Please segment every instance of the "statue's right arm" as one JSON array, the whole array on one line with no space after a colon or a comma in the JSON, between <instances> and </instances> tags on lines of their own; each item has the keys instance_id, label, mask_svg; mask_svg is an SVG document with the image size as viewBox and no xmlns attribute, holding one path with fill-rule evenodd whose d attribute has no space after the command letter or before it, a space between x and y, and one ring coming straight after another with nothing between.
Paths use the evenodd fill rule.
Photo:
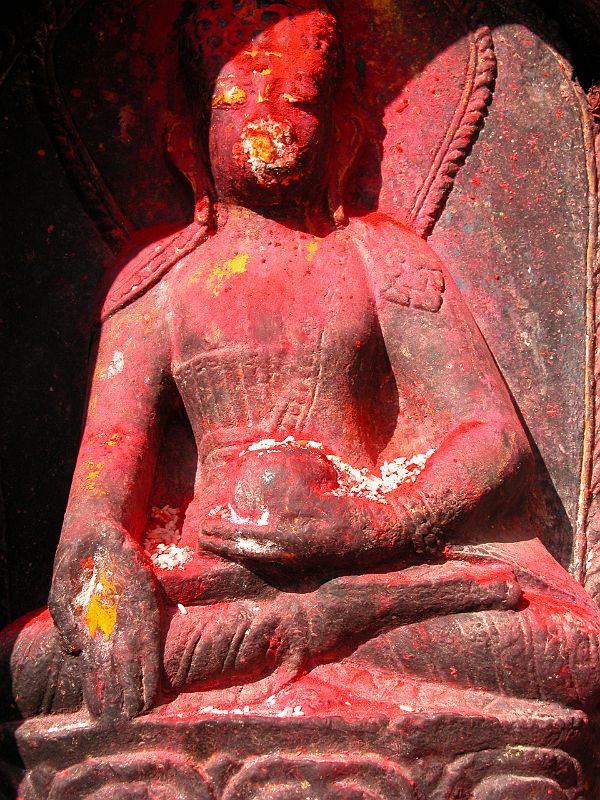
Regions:
<instances>
[{"instance_id":1,"label":"statue's right arm","mask_svg":"<svg viewBox=\"0 0 600 800\"><path fill-rule=\"evenodd\" d=\"M49 607L67 651L81 654L84 697L91 712L99 715L109 707L121 709L130 717L150 707L156 699L160 673L160 612L154 577L138 544L145 523L162 424L170 400L169 343L159 302L160 286L109 318L102 324L91 385L85 425L55 564Z\"/></svg>"}]
</instances>

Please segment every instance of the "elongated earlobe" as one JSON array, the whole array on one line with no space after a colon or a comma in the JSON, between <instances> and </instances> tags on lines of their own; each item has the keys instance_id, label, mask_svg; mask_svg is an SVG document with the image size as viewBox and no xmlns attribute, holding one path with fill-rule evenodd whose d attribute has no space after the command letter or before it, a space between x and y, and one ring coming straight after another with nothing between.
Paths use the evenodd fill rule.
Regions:
<instances>
[{"instance_id":1,"label":"elongated earlobe","mask_svg":"<svg viewBox=\"0 0 600 800\"><path fill-rule=\"evenodd\" d=\"M201 150L196 143L196 137L192 120L186 118L173 116L165 131L165 149L169 158L178 171L186 178L191 187L195 197L194 212L194 218L197 223L212 228L214 220L214 194L212 190L212 182Z\"/></svg>"},{"instance_id":2,"label":"elongated earlobe","mask_svg":"<svg viewBox=\"0 0 600 800\"><path fill-rule=\"evenodd\" d=\"M347 216L344 204L346 183L347 176L353 166L359 150L362 139L363 126L357 117L348 117L343 120L335 120L335 145L330 166L330 179L327 190L327 202L329 212L336 228L344 227L348 222Z\"/></svg>"}]
</instances>

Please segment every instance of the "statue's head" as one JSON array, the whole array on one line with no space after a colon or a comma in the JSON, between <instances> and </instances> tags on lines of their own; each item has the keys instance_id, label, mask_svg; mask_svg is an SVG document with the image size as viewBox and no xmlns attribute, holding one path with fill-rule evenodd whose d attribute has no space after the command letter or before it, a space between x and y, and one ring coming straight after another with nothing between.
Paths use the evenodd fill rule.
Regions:
<instances>
[{"instance_id":1,"label":"statue's head","mask_svg":"<svg viewBox=\"0 0 600 800\"><path fill-rule=\"evenodd\" d=\"M313 2L267 3L256 0L217 0L197 6L186 20L184 31L188 62L192 61L191 80L188 87L192 102L196 100L199 120L207 138L210 167L217 197L257 208L272 208L305 202L317 197L325 182L327 154L331 139L333 97L341 59L341 45L337 20L325 7Z\"/></svg>"}]
</instances>

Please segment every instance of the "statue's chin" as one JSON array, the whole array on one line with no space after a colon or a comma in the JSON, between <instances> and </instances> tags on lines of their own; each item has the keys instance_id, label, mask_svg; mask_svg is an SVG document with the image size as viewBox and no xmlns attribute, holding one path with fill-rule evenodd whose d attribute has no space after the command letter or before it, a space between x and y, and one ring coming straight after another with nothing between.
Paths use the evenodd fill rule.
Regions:
<instances>
[{"instance_id":1,"label":"statue's chin","mask_svg":"<svg viewBox=\"0 0 600 800\"><path fill-rule=\"evenodd\" d=\"M245 175L243 180L234 190L231 194L231 199L251 208L262 209L274 209L279 208L283 210L295 207L302 203L308 192L309 183L304 174L297 172L279 174L271 172L264 176L250 172Z\"/></svg>"},{"instance_id":2,"label":"statue's chin","mask_svg":"<svg viewBox=\"0 0 600 800\"><path fill-rule=\"evenodd\" d=\"M275 193L284 190L288 186L298 184L302 177L301 171L296 163L280 167L269 164L253 163L246 174L246 182L248 185L248 191L267 190L271 190Z\"/></svg>"}]
</instances>

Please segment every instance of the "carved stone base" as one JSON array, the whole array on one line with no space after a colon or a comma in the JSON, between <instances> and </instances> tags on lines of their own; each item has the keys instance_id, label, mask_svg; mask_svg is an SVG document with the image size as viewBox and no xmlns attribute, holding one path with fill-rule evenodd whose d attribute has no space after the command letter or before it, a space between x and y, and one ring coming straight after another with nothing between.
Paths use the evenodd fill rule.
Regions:
<instances>
[{"instance_id":1,"label":"carved stone base","mask_svg":"<svg viewBox=\"0 0 600 800\"><path fill-rule=\"evenodd\" d=\"M323 683L313 674L255 707L229 708L203 705L203 694L185 695L134 721L93 721L84 712L33 719L1 730L3 740L16 742L26 770L18 794L20 800L198 800L427 800L579 800L587 797L581 759L583 742L590 738L590 724L583 713L552 704L502 698L481 692L455 692L446 687L403 683L389 704L393 715L383 716L374 702L370 712L363 697L345 691L323 703Z\"/></svg>"}]
</instances>

